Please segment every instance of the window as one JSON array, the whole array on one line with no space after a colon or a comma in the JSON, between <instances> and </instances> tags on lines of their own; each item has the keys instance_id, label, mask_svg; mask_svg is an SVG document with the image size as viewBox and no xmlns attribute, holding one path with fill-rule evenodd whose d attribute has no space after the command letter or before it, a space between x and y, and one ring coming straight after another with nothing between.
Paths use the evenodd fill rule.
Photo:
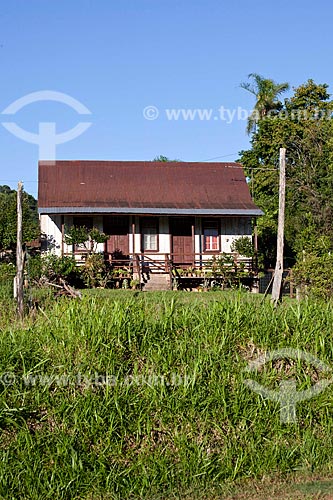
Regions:
<instances>
[{"instance_id":1,"label":"window","mask_svg":"<svg viewBox=\"0 0 333 500\"><path fill-rule=\"evenodd\" d=\"M203 229L204 251L210 251L217 252L220 250L219 235L219 220L206 220L203 224Z\"/></svg>"},{"instance_id":2,"label":"window","mask_svg":"<svg viewBox=\"0 0 333 500\"><path fill-rule=\"evenodd\" d=\"M76 216L74 217L73 218L73 225L76 227L86 227L88 230L93 228L93 218L88 216Z\"/></svg>"},{"instance_id":3,"label":"window","mask_svg":"<svg viewBox=\"0 0 333 500\"><path fill-rule=\"evenodd\" d=\"M158 251L158 228L157 219L147 219L142 221L142 235L143 251Z\"/></svg>"},{"instance_id":4,"label":"window","mask_svg":"<svg viewBox=\"0 0 333 500\"><path fill-rule=\"evenodd\" d=\"M128 235L129 231L129 216L104 216L103 223L103 227L105 234L110 235Z\"/></svg>"}]
</instances>

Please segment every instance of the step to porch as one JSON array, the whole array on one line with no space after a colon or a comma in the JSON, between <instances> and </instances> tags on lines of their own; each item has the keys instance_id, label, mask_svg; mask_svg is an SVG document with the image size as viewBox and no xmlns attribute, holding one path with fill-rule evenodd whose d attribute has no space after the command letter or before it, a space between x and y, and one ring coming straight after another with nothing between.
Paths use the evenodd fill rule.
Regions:
<instances>
[{"instance_id":1,"label":"step to porch","mask_svg":"<svg viewBox=\"0 0 333 500\"><path fill-rule=\"evenodd\" d=\"M145 291L157 291L170 290L170 279L169 274L156 274L150 273L147 280L144 284L143 289Z\"/></svg>"}]
</instances>

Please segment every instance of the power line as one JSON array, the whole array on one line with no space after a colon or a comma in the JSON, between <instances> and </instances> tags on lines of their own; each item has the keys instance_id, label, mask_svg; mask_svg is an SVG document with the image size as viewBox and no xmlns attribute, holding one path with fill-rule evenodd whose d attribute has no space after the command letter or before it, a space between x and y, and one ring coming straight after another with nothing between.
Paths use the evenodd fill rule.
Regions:
<instances>
[{"instance_id":1,"label":"power line","mask_svg":"<svg viewBox=\"0 0 333 500\"><path fill-rule=\"evenodd\" d=\"M247 167L250 171L254 170L273 171L278 171L278 169L276 168L257 167L256 167ZM217 159L238 155L238 153L231 153L233 154L229 154L221 156L210 158L205 160L201 160L201 162L206 162L211 161ZM236 168L245 169L243 168L245 167L241 166L230 165L230 168Z\"/></svg>"},{"instance_id":2,"label":"power line","mask_svg":"<svg viewBox=\"0 0 333 500\"><path fill-rule=\"evenodd\" d=\"M237 153L234 153L221 156L216 157L203 160L199 160L202 162L211 161L217 159L228 157L232 156L239 155L238 151Z\"/></svg>"}]
</instances>

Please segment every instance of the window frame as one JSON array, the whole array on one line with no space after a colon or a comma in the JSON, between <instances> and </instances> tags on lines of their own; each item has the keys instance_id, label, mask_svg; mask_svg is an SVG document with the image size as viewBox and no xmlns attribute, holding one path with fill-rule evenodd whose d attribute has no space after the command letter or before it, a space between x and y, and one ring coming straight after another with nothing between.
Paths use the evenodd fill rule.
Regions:
<instances>
[{"instance_id":1,"label":"window frame","mask_svg":"<svg viewBox=\"0 0 333 500\"><path fill-rule=\"evenodd\" d=\"M203 219L202 224L202 247L204 253L216 254L221 252L221 223L220 219ZM217 248L211 248L215 245L212 244L213 240L210 240L210 244L208 246L206 238L216 238ZM215 230L217 234L213 235L205 234L205 232L210 230Z\"/></svg>"},{"instance_id":2,"label":"window frame","mask_svg":"<svg viewBox=\"0 0 333 500\"><path fill-rule=\"evenodd\" d=\"M159 218L157 217L146 217L148 218L141 219L140 227L141 237L141 252L144 253L158 253L159 251ZM156 237L156 249L146 248L145 247L145 229L147 229L148 228L154 228ZM150 236L152 235L151 233Z\"/></svg>"}]
</instances>

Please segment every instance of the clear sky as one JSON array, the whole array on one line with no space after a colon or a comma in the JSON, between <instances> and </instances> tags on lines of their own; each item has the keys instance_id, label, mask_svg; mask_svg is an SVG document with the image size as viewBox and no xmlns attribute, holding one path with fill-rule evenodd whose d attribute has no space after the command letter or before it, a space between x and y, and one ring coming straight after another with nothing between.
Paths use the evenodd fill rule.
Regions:
<instances>
[{"instance_id":1,"label":"clear sky","mask_svg":"<svg viewBox=\"0 0 333 500\"><path fill-rule=\"evenodd\" d=\"M12 102L33 92L48 90L64 93L78 100L91 111L91 115L80 115L64 103L48 101L35 102L25 106L14 115L1 115L1 122L12 122L29 132L38 133L40 122L54 122L58 133L65 132L84 120L91 122L90 128L77 138L56 147L56 159L151 160L159 154L187 161L203 161L218 157L220 161L234 161L239 151L250 146L241 114L250 110L254 103L253 97L239 86L252 71L280 82L288 81L294 88L311 77L318 83L327 83L333 91L332 38L333 1L329 0L232 0L14 0L0 0L0 61L2 77L0 110L4 111ZM23 141L0 125L0 183L14 187L21 178L28 193L37 194L37 165L39 150L37 145ZM168 119L165 109L207 109L211 114L211 119L201 119L197 115L192 119ZM145 119L143 109L153 105L159 112L157 119ZM157 110L148 108L147 115L152 118ZM220 111L221 105L236 117Z\"/></svg>"}]
</instances>

